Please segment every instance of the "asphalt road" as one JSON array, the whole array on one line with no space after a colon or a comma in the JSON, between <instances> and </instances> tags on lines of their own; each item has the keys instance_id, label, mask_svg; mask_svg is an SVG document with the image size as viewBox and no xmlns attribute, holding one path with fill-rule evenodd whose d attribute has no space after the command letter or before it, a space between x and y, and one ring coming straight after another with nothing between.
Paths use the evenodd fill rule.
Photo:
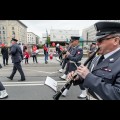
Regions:
<instances>
[{"instance_id":1,"label":"asphalt road","mask_svg":"<svg viewBox=\"0 0 120 120\"><path fill-rule=\"evenodd\" d=\"M53 96L55 93L55 91L51 88L44 84L47 77L47 76L57 81L58 87L58 91L65 85L66 81L60 79L59 76L63 75L63 73L59 73L58 69L59 70L61 68L58 61L57 61L55 57L51 60L47 61L50 63L46 64L44 62L44 57L38 57L38 64L32 62L32 58L30 58L29 63L30 64L24 64L24 60L22 63L23 70L25 74L26 78L26 81L22 82L18 82L18 81L20 78L20 76L18 72L17 73L12 81L7 79L6 77L10 75L12 71L12 66L11 59L9 59L9 65L4 67L4 65L2 69L0 69L0 79L4 85L9 95L10 96L6 99L4 100L53 100ZM81 100L76 97L80 94L81 91L79 87L80 86L72 86L69 91L66 97L60 97L60 100ZM0 62L2 65L2 57L0 57ZM86 58L85 58L81 61L84 62Z\"/></svg>"}]
</instances>

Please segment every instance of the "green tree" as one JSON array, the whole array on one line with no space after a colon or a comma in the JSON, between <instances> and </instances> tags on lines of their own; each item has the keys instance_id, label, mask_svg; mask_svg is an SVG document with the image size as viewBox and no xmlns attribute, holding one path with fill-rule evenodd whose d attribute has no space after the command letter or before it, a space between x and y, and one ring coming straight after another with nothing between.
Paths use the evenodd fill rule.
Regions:
<instances>
[{"instance_id":1,"label":"green tree","mask_svg":"<svg viewBox=\"0 0 120 120\"><path fill-rule=\"evenodd\" d=\"M80 45L83 49L84 44L84 40L81 36L79 40L80 41Z\"/></svg>"},{"instance_id":2,"label":"green tree","mask_svg":"<svg viewBox=\"0 0 120 120\"><path fill-rule=\"evenodd\" d=\"M50 45L50 37L47 37L46 42L46 44Z\"/></svg>"}]
</instances>

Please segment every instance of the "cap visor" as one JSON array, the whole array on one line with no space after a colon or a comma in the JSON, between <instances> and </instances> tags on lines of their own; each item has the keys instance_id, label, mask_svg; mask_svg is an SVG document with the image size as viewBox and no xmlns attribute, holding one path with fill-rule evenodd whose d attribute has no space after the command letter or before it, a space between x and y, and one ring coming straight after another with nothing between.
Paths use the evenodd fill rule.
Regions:
<instances>
[{"instance_id":1,"label":"cap visor","mask_svg":"<svg viewBox=\"0 0 120 120\"><path fill-rule=\"evenodd\" d=\"M110 34L105 34L107 35L95 36L97 37L93 40L98 41L100 39L105 37L109 35Z\"/></svg>"}]
</instances>

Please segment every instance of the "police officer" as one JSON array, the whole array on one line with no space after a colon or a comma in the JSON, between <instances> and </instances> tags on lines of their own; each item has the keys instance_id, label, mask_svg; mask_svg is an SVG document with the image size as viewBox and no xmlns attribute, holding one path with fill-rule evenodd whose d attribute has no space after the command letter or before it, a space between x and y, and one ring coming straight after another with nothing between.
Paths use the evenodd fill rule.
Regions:
<instances>
[{"instance_id":1,"label":"police officer","mask_svg":"<svg viewBox=\"0 0 120 120\"><path fill-rule=\"evenodd\" d=\"M97 31L96 38L97 44L100 49L99 52L100 56L97 56L93 61L95 62L91 62L89 69L86 67L82 65L79 67L78 67L77 71L78 75L82 77L84 79L74 79L81 81L81 85L82 83L84 87L88 89L88 93L89 99L102 100L120 100L120 23L114 22L99 22L94 24ZM71 72L68 76L68 78L71 78L73 74L73 72Z\"/></svg>"},{"instance_id":2,"label":"police officer","mask_svg":"<svg viewBox=\"0 0 120 120\"><path fill-rule=\"evenodd\" d=\"M65 45L65 47L66 45L65 50L60 54L63 54L63 61L62 59L61 65L62 63L62 69L61 69L58 71L62 73L63 72L66 65L69 60L70 59L65 58L65 54L67 53L64 54L62 53L65 51L66 52L66 51L71 52L72 46L72 42L70 40L70 43L66 42Z\"/></svg>"},{"instance_id":3,"label":"police officer","mask_svg":"<svg viewBox=\"0 0 120 120\"><path fill-rule=\"evenodd\" d=\"M60 77L63 79L66 79L68 73L72 71L75 71L77 68L78 65L79 67L81 63L80 62L83 56L83 49L81 48L80 47L79 43L80 37L76 36L72 36L71 39L72 44L72 48L71 52L67 52L66 54L66 58L70 60L69 61L67 64L67 70L66 70L64 75ZM68 89L66 89L63 93L63 94L61 95L66 96Z\"/></svg>"},{"instance_id":4,"label":"police officer","mask_svg":"<svg viewBox=\"0 0 120 120\"><path fill-rule=\"evenodd\" d=\"M79 41L80 37L74 36L72 36L71 39L72 47L70 51L68 53L68 50L65 56L65 58L69 60L68 64L67 62L68 66L67 64L68 68L68 69L63 76L61 76L62 79L66 79L66 77L69 71L70 72L74 70L76 70L76 64L78 67L81 63L80 62L83 56L83 51L81 47L80 49Z\"/></svg>"},{"instance_id":5,"label":"police officer","mask_svg":"<svg viewBox=\"0 0 120 120\"><path fill-rule=\"evenodd\" d=\"M18 70L21 76L21 79L17 81L25 81L25 77L24 73L22 69L21 62L23 58L22 51L20 47L17 43L18 40L16 39L12 39L12 44L11 48L10 53L12 60L13 66L13 70L10 76L11 77L7 77L8 79L13 80L13 78L17 71Z\"/></svg>"}]
</instances>

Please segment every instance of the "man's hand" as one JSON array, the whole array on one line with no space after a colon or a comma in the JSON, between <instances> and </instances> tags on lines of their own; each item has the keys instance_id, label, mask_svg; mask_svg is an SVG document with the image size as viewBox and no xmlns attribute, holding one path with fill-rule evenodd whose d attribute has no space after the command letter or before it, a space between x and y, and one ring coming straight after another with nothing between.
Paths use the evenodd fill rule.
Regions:
<instances>
[{"instance_id":1,"label":"man's hand","mask_svg":"<svg viewBox=\"0 0 120 120\"><path fill-rule=\"evenodd\" d=\"M67 76L67 80L69 80L73 79L74 71L70 72Z\"/></svg>"},{"instance_id":2,"label":"man's hand","mask_svg":"<svg viewBox=\"0 0 120 120\"><path fill-rule=\"evenodd\" d=\"M66 54L66 57L69 57L67 56L71 54L69 53L68 51Z\"/></svg>"},{"instance_id":3,"label":"man's hand","mask_svg":"<svg viewBox=\"0 0 120 120\"><path fill-rule=\"evenodd\" d=\"M80 76L79 78L79 74L78 76L76 71L73 71L67 75L67 80L72 80L73 78L74 81L79 80Z\"/></svg>"},{"instance_id":4,"label":"man's hand","mask_svg":"<svg viewBox=\"0 0 120 120\"><path fill-rule=\"evenodd\" d=\"M86 66L82 65L81 66L77 68L77 72L79 76L80 75L84 80L86 77L90 72Z\"/></svg>"}]
</instances>

